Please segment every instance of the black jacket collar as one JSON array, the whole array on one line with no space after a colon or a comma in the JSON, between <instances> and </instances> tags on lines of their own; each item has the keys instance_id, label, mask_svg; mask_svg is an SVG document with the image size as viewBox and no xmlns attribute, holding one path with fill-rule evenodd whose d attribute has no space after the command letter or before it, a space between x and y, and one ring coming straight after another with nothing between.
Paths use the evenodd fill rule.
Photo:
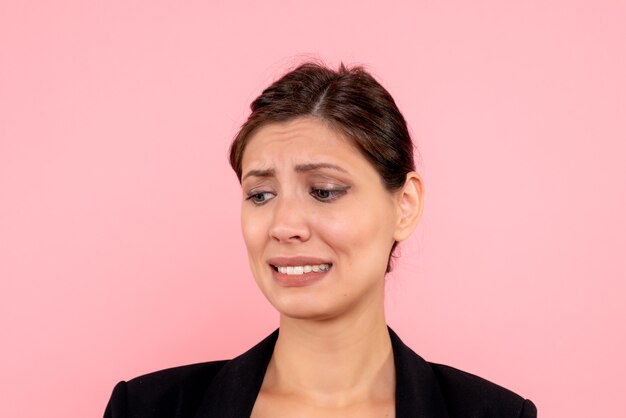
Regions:
<instances>
[{"instance_id":1,"label":"black jacket collar","mask_svg":"<svg viewBox=\"0 0 626 418\"><path fill-rule=\"evenodd\" d=\"M246 353L226 363L213 380L203 399L197 414L197 418L215 417L224 418L249 418L258 394L278 336L278 329ZM396 418L416 418L421 417L444 418L448 417L443 397L431 366L402 342L395 332L389 328L396 371Z\"/></svg>"}]
</instances>

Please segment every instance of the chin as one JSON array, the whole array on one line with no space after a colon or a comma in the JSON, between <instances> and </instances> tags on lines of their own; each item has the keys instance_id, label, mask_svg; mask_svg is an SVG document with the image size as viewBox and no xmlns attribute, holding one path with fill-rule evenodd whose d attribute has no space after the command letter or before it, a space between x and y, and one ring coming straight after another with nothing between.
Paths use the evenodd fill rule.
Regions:
<instances>
[{"instance_id":1,"label":"chin","mask_svg":"<svg viewBox=\"0 0 626 418\"><path fill-rule=\"evenodd\" d=\"M307 300L302 300L305 298L293 297L283 297L268 299L281 316L292 319L318 321L328 320L338 316L346 309L336 306L332 306L327 303L320 303L320 301L311 301L311 295L306 295Z\"/></svg>"},{"instance_id":2,"label":"chin","mask_svg":"<svg viewBox=\"0 0 626 418\"><path fill-rule=\"evenodd\" d=\"M299 320L326 321L346 316L351 316L350 312L364 307L363 303L375 299L384 298L384 281L371 280L370 284L361 283L362 287L358 289L351 289L346 286L341 286L331 275L322 281L309 286L295 287L283 287L276 284L271 276L258 277L257 284L266 298L282 317ZM366 276L365 273L357 272L362 276Z\"/></svg>"}]
</instances>

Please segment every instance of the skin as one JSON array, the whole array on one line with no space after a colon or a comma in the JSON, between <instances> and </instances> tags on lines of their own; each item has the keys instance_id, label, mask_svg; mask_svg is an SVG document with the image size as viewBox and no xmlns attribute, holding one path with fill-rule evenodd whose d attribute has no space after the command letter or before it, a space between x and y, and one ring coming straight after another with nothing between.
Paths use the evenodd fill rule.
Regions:
<instances>
[{"instance_id":1,"label":"skin","mask_svg":"<svg viewBox=\"0 0 626 418\"><path fill-rule=\"evenodd\" d=\"M280 314L280 334L252 414L254 418L289 416L308 417L395 416L395 369L384 313L384 280L388 257L393 242L405 240L417 226L423 209L423 189L421 180L415 172L407 174L405 186L391 193L385 188L376 170L350 141L318 118L300 118L288 122L265 125L250 138L242 159L242 181L243 199L241 223L252 272L260 289ZM305 286L282 286L277 283L269 258L295 256L315 257L333 264L322 279ZM335 167L316 167L319 163Z\"/></svg>"}]
</instances>

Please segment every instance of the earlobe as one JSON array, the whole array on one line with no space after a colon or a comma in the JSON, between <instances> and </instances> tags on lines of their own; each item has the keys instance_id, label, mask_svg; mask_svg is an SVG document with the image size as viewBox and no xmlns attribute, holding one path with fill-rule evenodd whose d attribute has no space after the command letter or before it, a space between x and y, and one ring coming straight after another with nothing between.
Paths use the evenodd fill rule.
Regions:
<instances>
[{"instance_id":1,"label":"earlobe","mask_svg":"<svg viewBox=\"0 0 626 418\"><path fill-rule=\"evenodd\" d=\"M423 210L423 197L424 193L422 180L416 172L409 172L406 177L406 180L404 185L397 195L398 219L394 236L395 241L402 241L409 237L420 221Z\"/></svg>"}]
</instances>

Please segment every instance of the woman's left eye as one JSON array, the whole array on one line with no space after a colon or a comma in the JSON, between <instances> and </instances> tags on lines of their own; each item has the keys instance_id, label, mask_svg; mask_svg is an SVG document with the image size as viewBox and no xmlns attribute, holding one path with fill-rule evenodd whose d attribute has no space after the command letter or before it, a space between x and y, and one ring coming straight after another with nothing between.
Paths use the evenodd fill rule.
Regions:
<instances>
[{"instance_id":1,"label":"woman's left eye","mask_svg":"<svg viewBox=\"0 0 626 418\"><path fill-rule=\"evenodd\" d=\"M324 201L326 202L335 200L347 192L347 188L339 189L317 188L313 188L311 191L311 195L315 198L320 201Z\"/></svg>"}]
</instances>

